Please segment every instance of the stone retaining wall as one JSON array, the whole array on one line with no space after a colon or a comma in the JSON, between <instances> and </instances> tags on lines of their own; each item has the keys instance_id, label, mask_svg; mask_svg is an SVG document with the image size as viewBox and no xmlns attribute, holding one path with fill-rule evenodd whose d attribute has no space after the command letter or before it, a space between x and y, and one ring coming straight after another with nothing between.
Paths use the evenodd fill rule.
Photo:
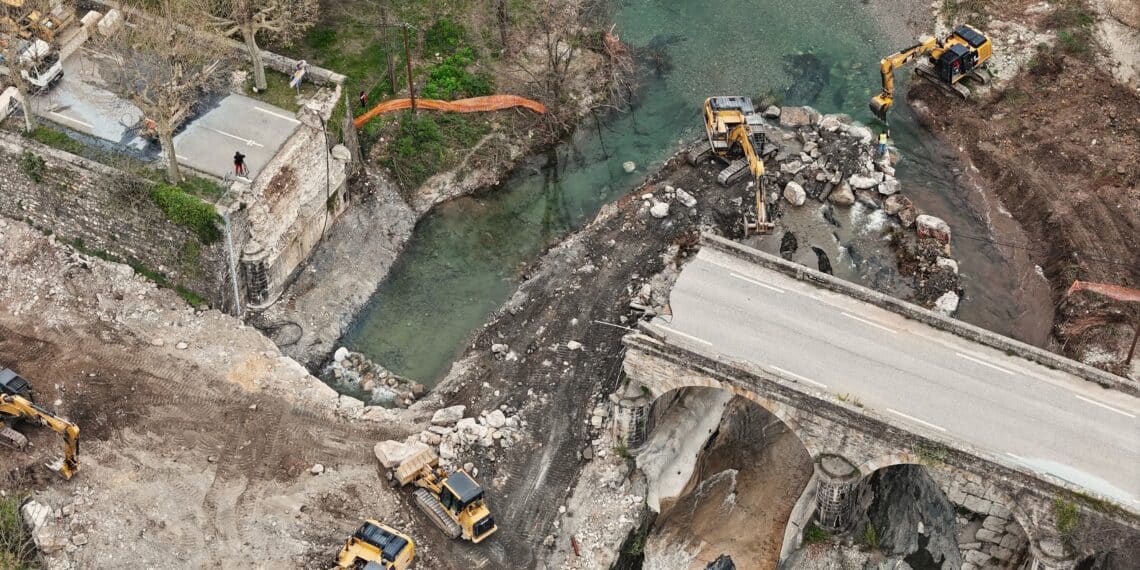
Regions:
<instances>
[{"instance_id":1,"label":"stone retaining wall","mask_svg":"<svg viewBox=\"0 0 1140 570\"><path fill-rule=\"evenodd\" d=\"M1029 560L1029 540L1023 528L1014 518L1010 509L1003 503L1004 499L979 477L973 474L951 473L935 470L928 470L930 477L935 481L958 511L955 527L959 539L958 546L964 561L962 570L984 570L1018 568Z\"/></svg>"},{"instance_id":2,"label":"stone retaining wall","mask_svg":"<svg viewBox=\"0 0 1140 570\"><path fill-rule=\"evenodd\" d=\"M215 306L225 307L232 296L232 287L225 287L229 275L223 241L203 245L194 231L170 221L148 195L147 190L153 183L121 171L4 131L0 131L0 215L28 222L42 231L54 233L61 241L81 245L84 250L105 252L119 259L165 274L171 282L183 286L201 296Z\"/></svg>"},{"instance_id":3,"label":"stone retaining wall","mask_svg":"<svg viewBox=\"0 0 1140 570\"><path fill-rule=\"evenodd\" d=\"M1046 366L1064 371L1107 388L1116 390L1140 397L1140 384L1129 379L1117 376L1039 348L942 315L870 289L751 248L712 234L704 233L701 238L702 245L742 258L766 268L775 270L799 280L861 300L967 339L1007 352Z\"/></svg>"}]
</instances>

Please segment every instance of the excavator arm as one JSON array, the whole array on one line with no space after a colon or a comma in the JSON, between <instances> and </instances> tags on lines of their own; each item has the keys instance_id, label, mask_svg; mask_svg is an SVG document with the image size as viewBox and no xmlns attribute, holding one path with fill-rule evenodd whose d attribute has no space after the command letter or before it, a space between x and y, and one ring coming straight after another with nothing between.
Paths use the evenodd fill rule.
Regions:
<instances>
[{"instance_id":1,"label":"excavator arm","mask_svg":"<svg viewBox=\"0 0 1140 570\"><path fill-rule=\"evenodd\" d=\"M54 470L66 479L70 479L78 469L79 436L80 430L76 425L35 404L20 396L12 395L0 395L0 418L30 419L50 428L64 437L65 443L64 458L48 466Z\"/></svg>"},{"instance_id":2,"label":"excavator arm","mask_svg":"<svg viewBox=\"0 0 1140 570\"><path fill-rule=\"evenodd\" d=\"M754 178L755 184L755 195L757 216L755 233L765 233L772 230L774 226L767 218L767 209L763 199L764 193L762 182L762 177L765 171L763 162L756 147L757 143L744 125L740 125L733 129L728 136L729 145L739 144L745 156L750 171Z\"/></svg>"},{"instance_id":3,"label":"excavator arm","mask_svg":"<svg viewBox=\"0 0 1140 570\"><path fill-rule=\"evenodd\" d=\"M882 80L882 91L871 99L870 108L873 114L881 120L885 121L887 113L893 104L894 92L894 80L893 75L895 70L909 63L919 56L928 54L940 46L939 41L935 38L928 38L920 43L897 52L881 59L880 64L880 69Z\"/></svg>"}]
</instances>

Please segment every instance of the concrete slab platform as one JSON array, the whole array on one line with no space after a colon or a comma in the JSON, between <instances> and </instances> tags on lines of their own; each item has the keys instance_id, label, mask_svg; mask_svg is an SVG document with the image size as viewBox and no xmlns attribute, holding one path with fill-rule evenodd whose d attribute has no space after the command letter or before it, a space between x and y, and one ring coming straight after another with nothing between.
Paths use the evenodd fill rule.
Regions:
<instances>
[{"instance_id":1,"label":"concrete slab platform","mask_svg":"<svg viewBox=\"0 0 1140 570\"><path fill-rule=\"evenodd\" d=\"M137 130L132 128L142 116L142 112L130 102L99 86L102 82L97 61L80 51L63 62L64 76L54 88L33 98L33 112L46 119L64 126L72 130L105 140L125 148L143 152L149 143L137 135Z\"/></svg>"},{"instance_id":2,"label":"concrete slab platform","mask_svg":"<svg viewBox=\"0 0 1140 570\"><path fill-rule=\"evenodd\" d=\"M301 124L294 113L242 95L230 94L188 124L183 131L175 136L174 143L179 162L192 168L219 177L224 177L233 171L233 156L236 151L244 154L249 178L253 179L272 158L284 143Z\"/></svg>"}]
</instances>

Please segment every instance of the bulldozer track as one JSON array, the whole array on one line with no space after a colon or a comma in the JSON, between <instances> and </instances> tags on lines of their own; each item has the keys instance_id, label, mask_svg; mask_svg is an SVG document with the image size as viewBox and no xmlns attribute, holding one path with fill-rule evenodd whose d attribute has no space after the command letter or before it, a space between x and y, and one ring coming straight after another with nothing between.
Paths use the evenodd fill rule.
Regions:
<instances>
[{"instance_id":1,"label":"bulldozer track","mask_svg":"<svg viewBox=\"0 0 1140 570\"><path fill-rule=\"evenodd\" d=\"M452 539L458 538L462 533L462 527L446 514L442 506L433 494L428 490L421 488L417 488L413 494L414 499L418 508L425 513L432 522L447 536Z\"/></svg>"}]
</instances>

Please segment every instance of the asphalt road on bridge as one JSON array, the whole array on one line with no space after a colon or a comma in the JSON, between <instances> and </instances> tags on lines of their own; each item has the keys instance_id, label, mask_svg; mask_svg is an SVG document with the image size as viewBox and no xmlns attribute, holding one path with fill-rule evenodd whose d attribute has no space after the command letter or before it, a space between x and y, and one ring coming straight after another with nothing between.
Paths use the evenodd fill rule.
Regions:
<instances>
[{"instance_id":1,"label":"asphalt road on bridge","mask_svg":"<svg viewBox=\"0 0 1140 570\"><path fill-rule=\"evenodd\" d=\"M750 362L809 389L828 393L831 397L846 394L874 410L911 426L915 432L956 439L1038 472L1045 472L1114 499L1136 512L1140 504L1140 399L1103 388L1083 379L965 339L867 303L817 287L710 248L703 248L682 272L671 293L672 320L656 319L654 327L663 331L673 343L705 353Z\"/></svg>"}]
</instances>

